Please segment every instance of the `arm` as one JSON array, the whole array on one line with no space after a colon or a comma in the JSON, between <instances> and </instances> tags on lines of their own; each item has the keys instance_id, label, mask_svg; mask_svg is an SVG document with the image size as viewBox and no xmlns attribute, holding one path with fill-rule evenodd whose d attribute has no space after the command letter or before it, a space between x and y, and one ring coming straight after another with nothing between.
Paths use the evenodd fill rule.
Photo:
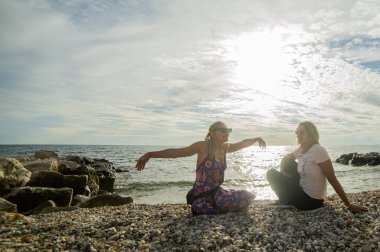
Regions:
<instances>
[{"instance_id":1,"label":"arm","mask_svg":"<svg viewBox=\"0 0 380 252\"><path fill-rule=\"evenodd\" d=\"M348 209L354 213L358 213L368 211L367 208L360 206L352 204L351 204L344 191L340 183L336 177L334 171L332 163L330 159L327 160L318 164L320 167L323 173L336 192Z\"/></svg>"},{"instance_id":2,"label":"arm","mask_svg":"<svg viewBox=\"0 0 380 252\"><path fill-rule=\"evenodd\" d=\"M191 156L199 152L201 148L200 149L200 145L204 142L197 142L189 146L181 148L173 148L161 150L160 151L148 152L139 158L135 167L138 171L140 171L144 169L146 164L150 158L174 158Z\"/></svg>"},{"instance_id":3,"label":"arm","mask_svg":"<svg viewBox=\"0 0 380 252\"><path fill-rule=\"evenodd\" d=\"M234 152L239 150L250 146L257 142L258 142L260 147L263 149L267 148L266 147L266 144L264 140L263 139L259 137L260 138L246 139L245 140L235 143L233 143L227 144L227 152Z\"/></svg>"}]
</instances>

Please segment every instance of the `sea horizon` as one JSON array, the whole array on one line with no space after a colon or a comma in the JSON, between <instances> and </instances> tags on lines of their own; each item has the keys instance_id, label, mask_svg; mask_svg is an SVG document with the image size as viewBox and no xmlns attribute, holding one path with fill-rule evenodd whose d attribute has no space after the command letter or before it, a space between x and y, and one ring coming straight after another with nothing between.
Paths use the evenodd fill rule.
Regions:
<instances>
[{"instance_id":1,"label":"sea horizon","mask_svg":"<svg viewBox=\"0 0 380 252\"><path fill-rule=\"evenodd\" d=\"M40 144L13 144L5 145L1 144L0 149L0 157L32 156L35 151L42 149L53 151L60 156L72 155L85 156L93 158L103 158L113 163L115 167L126 172L116 173L116 178L114 186L114 192L124 196L133 196L135 203L151 204L170 203L185 203L185 195L195 181L195 155L190 157L167 159L151 159L143 171L135 171L136 160L147 151L152 151L167 147L174 147L176 146L150 145L90 145L80 144L73 145L63 144L58 145L50 144L46 145ZM266 171L271 168L278 169L282 157L297 147L297 145L289 146L275 146L270 145L263 151L257 145L227 155L227 161L228 167L226 171L223 186L227 188L248 190L256 194L256 200L273 200L277 198L270 188L265 176ZM340 155L354 152L358 153L379 152L380 145L341 145L337 146L325 146L333 163L336 175L347 193L379 189L380 171L380 166L359 166L344 165L334 162ZM329 184L328 189L328 195L335 193Z\"/></svg>"}]
</instances>

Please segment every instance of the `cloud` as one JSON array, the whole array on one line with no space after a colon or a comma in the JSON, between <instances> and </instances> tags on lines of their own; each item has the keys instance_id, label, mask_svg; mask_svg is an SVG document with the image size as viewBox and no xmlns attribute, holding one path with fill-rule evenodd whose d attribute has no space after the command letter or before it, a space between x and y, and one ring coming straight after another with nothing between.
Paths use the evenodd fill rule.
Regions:
<instances>
[{"instance_id":1,"label":"cloud","mask_svg":"<svg viewBox=\"0 0 380 252\"><path fill-rule=\"evenodd\" d=\"M375 122L379 121L379 98L375 91L379 89L379 50L380 32L379 19L380 3L376 1L332 1L325 3L298 1L225 1L106 1L75 0L71 1L1 1L0 6L0 117L0 143L115 143L119 144L154 143L184 144L202 139L211 121L223 119L236 129L231 136L231 140L260 135L267 136L271 144L294 144L293 130L301 120L314 120L326 134L326 139L333 143L339 129L341 143L350 142L351 133L364 127L363 139L368 139L370 135L380 138Z\"/></svg>"}]
</instances>

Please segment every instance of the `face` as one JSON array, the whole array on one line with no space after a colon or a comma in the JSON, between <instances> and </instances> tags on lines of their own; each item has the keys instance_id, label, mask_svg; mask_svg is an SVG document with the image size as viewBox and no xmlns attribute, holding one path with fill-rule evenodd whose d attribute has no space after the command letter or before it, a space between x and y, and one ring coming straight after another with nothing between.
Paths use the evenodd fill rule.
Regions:
<instances>
[{"instance_id":1,"label":"face","mask_svg":"<svg viewBox=\"0 0 380 252\"><path fill-rule=\"evenodd\" d=\"M305 126L299 125L295 132L298 140L298 143L303 146L309 145L307 144L310 142L310 138L307 133L304 127Z\"/></svg>"},{"instance_id":2,"label":"face","mask_svg":"<svg viewBox=\"0 0 380 252\"><path fill-rule=\"evenodd\" d=\"M229 135L232 131L232 129L231 128L227 128L226 125L220 124L214 130L213 129L211 133L213 137L217 142L222 143L227 142L228 140Z\"/></svg>"}]
</instances>

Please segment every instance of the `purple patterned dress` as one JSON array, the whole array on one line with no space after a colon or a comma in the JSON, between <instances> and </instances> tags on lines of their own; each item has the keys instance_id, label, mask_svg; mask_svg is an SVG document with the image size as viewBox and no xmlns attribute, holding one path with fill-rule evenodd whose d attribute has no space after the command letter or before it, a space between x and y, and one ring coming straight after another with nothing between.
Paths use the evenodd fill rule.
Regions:
<instances>
[{"instance_id":1,"label":"purple patterned dress","mask_svg":"<svg viewBox=\"0 0 380 252\"><path fill-rule=\"evenodd\" d=\"M192 204L192 212L194 215L205 214L218 214L245 210L254 199L255 195L245 190L239 190L219 188L213 196L209 196L197 199ZM196 180L193 187L190 192L195 196L215 188L221 184L224 180L224 173L227 167L226 162L226 155L224 158L225 162L223 164L216 160L205 159L196 170Z\"/></svg>"}]
</instances>

